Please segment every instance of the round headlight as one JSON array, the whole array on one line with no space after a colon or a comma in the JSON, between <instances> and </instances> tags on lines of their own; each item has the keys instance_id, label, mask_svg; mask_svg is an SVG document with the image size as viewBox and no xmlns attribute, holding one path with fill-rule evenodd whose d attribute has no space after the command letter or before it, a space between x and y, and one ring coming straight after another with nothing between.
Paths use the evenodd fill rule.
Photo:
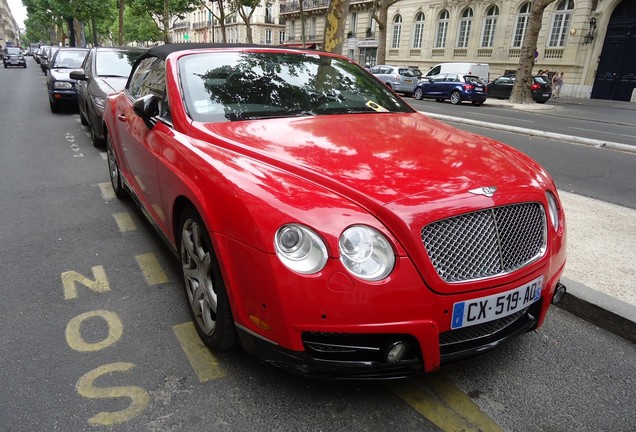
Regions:
<instances>
[{"instance_id":1,"label":"round headlight","mask_svg":"<svg viewBox=\"0 0 636 432\"><path fill-rule=\"evenodd\" d=\"M380 232L370 227L361 225L355 225L345 230L341 235L339 241L339 249L341 256L341 260L346 268L355 276L365 280L374 281L380 280L389 275L393 268L395 261L395 256L390 244Z\"/></svg>"},{"instance_id":2,"label":"round headlight","mask_svg":"<svg viewBox=\"0 0 636 432\"><path fill-rule=\"evenodd\" d=\"M559 227L559 209L556 197L550 192L546 190L546 197L547 201L550 220L554 229L558 231Z\"/></svg>"},{"instance_id":3,"label":"round headlight","mask_svg":"<svg viewBox=\"0 0 636 432\"><path fill-rule=\"evenodd\" d=\"M325 244L317 234L307 227L297 224L290 224L282 226L278 229L275 235L275 249L278 257L284 265L293 271L303 274L313 274L323 269L327 261L327 250Z\"/></svg>"}]
</instances>

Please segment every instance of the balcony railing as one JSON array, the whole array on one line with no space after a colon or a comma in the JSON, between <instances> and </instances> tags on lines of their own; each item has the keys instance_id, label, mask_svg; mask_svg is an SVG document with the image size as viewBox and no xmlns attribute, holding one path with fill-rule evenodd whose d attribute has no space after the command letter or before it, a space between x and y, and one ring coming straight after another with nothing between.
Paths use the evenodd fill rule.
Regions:
<instances>
[{"instance_id":1,"label":"balcony railing","mask_svg":"<svg viewBox=\"0 0 636 432\"><path fill-rule=\"evenodd\" d=\"M175 23L173 28L176 29L186 28L190 28L190 22L188 21L183 21Z\"/></svg>"},{"instance_id":2,"label":"balcony railing","mask_svg":"<svg viewBox=\"0 0 636 432\"><path fill-rule=\"evenodd\" d=\"M303 9L306 11L314 9L326 8L329 6L330 0L304 0L302 4L303 4ZM280 4L280 13L299 12L300 10L300 5L299 1L292 1L285 4Z\"/></svg>"},{"instance_id":3,"label":"balcony railing","mask_svg":"<svg viewBox=\"0 0 636 432\"><path fill-rule=\"evenodd\" d=\"M195 29L199 29L208 27L212 24L208 21L203 21L199 22L194 22L192 28Z\"/></svg>"}]
</instances>

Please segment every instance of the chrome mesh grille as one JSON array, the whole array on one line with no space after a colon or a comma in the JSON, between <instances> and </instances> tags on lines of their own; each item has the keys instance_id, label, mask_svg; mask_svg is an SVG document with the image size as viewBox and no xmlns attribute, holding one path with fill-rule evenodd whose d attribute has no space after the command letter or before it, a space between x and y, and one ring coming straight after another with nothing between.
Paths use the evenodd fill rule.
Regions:
<instances>
[{"instance_id":1,"label":"chrome mesh grille","mask_svg":"<svg viewBox=\"0 0 636 432\"><path fill-rule=\"evenodd\" d=\"M544 253L546 244L546 222L545 213L540 203L524 203L499 207L461 215L432 223L424 227L421 234L423 243L429 257L439 276L447 282L459 282L484 278L511 272L524 266L538 258Z\"/></svg>"}]
</instances>

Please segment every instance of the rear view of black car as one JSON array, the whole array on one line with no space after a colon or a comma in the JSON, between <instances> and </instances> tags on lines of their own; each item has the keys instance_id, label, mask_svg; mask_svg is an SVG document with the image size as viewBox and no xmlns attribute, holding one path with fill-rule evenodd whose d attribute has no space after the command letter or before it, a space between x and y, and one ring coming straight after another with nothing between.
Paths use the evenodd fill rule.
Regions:
<instances>
[{"instance_id":1,"label":"rear view of black car","mask_svg":"<svg viewBox=\"0 0 636 432\"><path fill-rule=\"evenodd\" d=\"M516 75L505 75L497 78L488 84L487 87L488 96L492 98L501 99L509 99L513 87L516 80ZM538 103L544 103L551 98L552 93L552 89L546 77L539 75L533 77L533 80L530 88L532 95L534 101Z\"/></svg>"},{"instance_id":2,"label":"rear view of black car","mask_svg":"<svg viewBox=\"0 0 636 432\"><path fill-rule=\"evenodd\" d=\"M4 48L2 57L4 68L6 68L10 66L14 66L26 68L27 66L26 61L24 57L20 48L16 47L8 47Z\"/></svg>"}]
</instances>

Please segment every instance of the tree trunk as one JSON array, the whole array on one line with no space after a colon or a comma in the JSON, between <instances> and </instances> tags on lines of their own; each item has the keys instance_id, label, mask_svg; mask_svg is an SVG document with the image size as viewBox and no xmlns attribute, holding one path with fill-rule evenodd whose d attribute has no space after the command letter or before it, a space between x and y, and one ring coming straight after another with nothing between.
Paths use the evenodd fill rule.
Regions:
<instances>
[{"instance_id":1,"label":"tree trunk","mask_svg":"<svg viewBox=\"0 0 636 432\"><path fill-rule=\"evenodd\" d=\"M518 69L516 75L516 80L509 99L511 103L526 104L534 104L530 88L533 81L533 69L535 62L535 52L537 52L537 45L538 37L542 24L543 13L547 6L556 0L536 0L532 2L530 15L528 25L522 46Z\"/></svg>"},{"instance_id":2,"label":"tree trunk","mask_svg":"<svg viewBox=\"0 0 636 432\"><path fill-rule=\"evenodd\" d=\"M119 7L118 14L119 12L118 19L119 23L118 40L118 45L123 47L124 43L124 16L125 4L125 0L119 0Z\"/></svg>"},{"instance_id":3,"label":"tree trunk","mask_svg":"<svg viewBox=\"0 0 636 432\"><path fill-rule=\"evenodd\" d=\"M326 17L326 22L324 34L323 49L327 52L342 54L344 41L344 32L350 1L348 0L332 0L329 5Z\"/></svg>"},{"instance_id":4,"label":"tree trunk","mask_svg":"<svg viewBox=\"0 0 636 432\"><path fill-rule=\"evenodd\" d=\"M375 11L372 18L376 21L378 30L378 44L376 64L385 64L386 60L386 44L388 12L389 7L398 2L400 0L374 0L374 5Z\"/></svg>"},{"instance_id":5,"label":"tree trunk","mask_svg":"<svg viewBox=\"0 0 636 432\"><path fill-rule=\"evenodd\" d=\"M170 39L169 26L170 17L169 0L164 0L163 15L163 23L164 43L167 43L166 44L170 43Z\"/></svg>"}]
</instances>

